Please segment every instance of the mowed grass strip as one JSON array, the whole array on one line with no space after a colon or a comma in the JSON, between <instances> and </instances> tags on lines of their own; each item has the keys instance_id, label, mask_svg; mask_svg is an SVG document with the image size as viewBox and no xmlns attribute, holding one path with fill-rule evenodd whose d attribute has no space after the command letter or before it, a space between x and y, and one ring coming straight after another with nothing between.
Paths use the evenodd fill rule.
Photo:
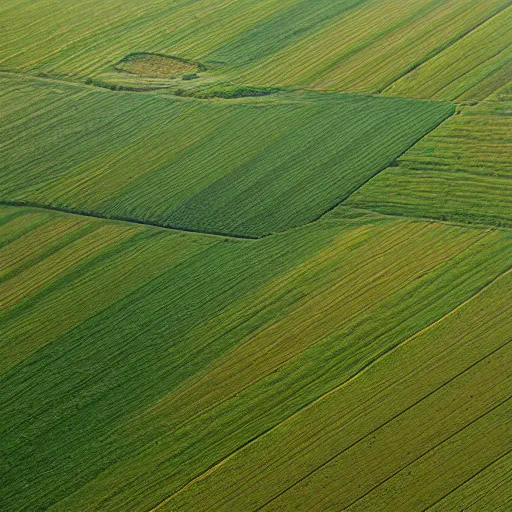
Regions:
<instances>
[{"instance_id":1,"label":"mowed grass strip","mask_svg":"<svg viewBox=\"0 0 512 512\"><path fill-rule=\"evenodd\" d=\"M266 99L227 101L180 100L154 94L114 93L42 80L28 80L4 76L4 84L10 88L19 82L20 87L5 97L6 122L3 128L3 160L0 175L0 200L22 202L107 217L131 220L198 231L256 237L285 230L314 220L345 198L453 112L451 104L349 95L292 94ZM38 111L25 111L27 96L40 98Z\"/></svg>"},{"instance_id":2,"label":"mowed grass strip","mask_svg":"<svg viewBox=\"0 0 512 512\"><path fill-rule=\"evenodd\" d=\"M439 54L424 63L387 88L383 93L400 96L409 96L442 100L456 100L461 101L482 100L507 83L512 76L512 35L510 29L512 22L512 6L491 18Z\"/></svg>"},{"instance_id":3,"label":"mowed grass strip","mask_svg":"<svg viewBox=\"0 0 512 512\"><path fill-rule=\"evenodd\" d=\"M398 166L388 168L366 184L349 198L345 204L390 213L465 222L512 226L512 134L510 85L500 89L487 100L475 106L467 106L405 153L398 161Z\"/></svg>"},{"instance_id":4,"label":"mowed grass strip","mask_svg":"<svg viewBox=\"0 0 512 512\"><path fill-rule=\"evenodd\" d=\"M6 475L5 506L30 510L37 505L68 511L86 508L148 510L255 437L259 437L314 400L347 381L368 364L445 315L506 270L511 261L509 232L454 227L375 216L341 216L337 213L309 226L257 241L230 240L138 226L132 237L109 246L48 280L41 289L6 311L2 321L6 338L4 350L6 394L2 406L4 440L11 468ZM292 331L299 341L296 350L280 340ZM94 219L95 231L112 222ZM251 373L247 360L252 360L255 372ZM56 220L69 215L52 213ZM229 373L232 364L239 374Z\"/></svg>"},{"instance_id":5,"label":"mowed grass strip","mask_svg":"<svg viewBox=\"0 0 512 512\"><path fill-rule=\"evenodd\" d=\"M447 315L410 338L351 380L336 388L215 466L162 504L158 510L318 510L343 509L386 485L390 478L415 466L428 471L430 485L417 487L413 479L409 487L398 485L402 493L392 503L404 510L423 510L510 449L509 437L505 433L510 427L509 401L510 377L508 370L511 355L510 340L511 317L509 304L511 276L509 271L488 287ZM472 435L466 436L473 428L479 431L479 447L471 450ZM384 494L370 506L364 510L380 510L388 495ZM459 466L450 468L450 477L446 479L445 468L456 462ZM434 455L438 460L430 465L422 465ZM414 499L425 499L421 504Z\"/></svg>"},{"instance_id":6,"label":"mowed grass strip","mask_svg":"<svg viewBox=\"0 0 512 512\"><path fill-rule=\"evenodd\" d=\"M445 2L410 0L404 1L390 0L375 0L361 3L345 13L333 18L331 22L314 33L286 46L278 52L259 62L254 63L244 74L245 79L262 84L299 85L312 88L347 91L380 92L400 78L452 45L462 38L464 49L466 42L464 36L484 22L508 7L508 1L498 0L484 3L470 0L450 0ZM476 57L460 63L460 70L472 71ZM500 31L506 30L506 18L496 21ZM444 76L439 79L447 86L452 76ZM415 97L416 91L411 87L405 95Z\"/></svg>"}]
</instances>

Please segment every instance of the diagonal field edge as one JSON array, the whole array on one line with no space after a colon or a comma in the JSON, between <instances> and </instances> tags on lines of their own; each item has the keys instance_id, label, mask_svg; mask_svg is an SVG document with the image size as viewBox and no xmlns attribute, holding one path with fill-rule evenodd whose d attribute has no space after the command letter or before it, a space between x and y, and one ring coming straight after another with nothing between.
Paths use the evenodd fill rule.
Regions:
<instances>
[{"instance_id":1,"label":"diagonal field edge","mask_svg":"<svg viewBox=\"0 0 512 512\"><path fill-rule=\"evenodd\" d=\"M235 232L212 229L198 229L155 221L138 219L130 216L118 215L111 215L96 211L82 210L78 208L63 206L56 206L35 201L23 200L0 200L0 204L10 205L39 207L67 213L74 213L89 216L149 225L186 232L201 233L218 236L245 239L258 239L286 232L293 229L308 225L317 221L347 200L362 187L389 167L395 161L401 157L415 145L455 114L455 104L451 102L440 102L436 101L437 105L443 103L447 106L447 110L433 125L420 135L392 158L374 171L364 180L351 189L332 198L335 202L309 220L290 227L283 226L284 229L273 231L270 225L268 233L258 228L259 233L252 235L243 234ZM65 80L61 82L89 88L91 87L83 83ZM53 81L53 78L43 78L43 80ZM377 99L383 97L376 95L370 95ZM408 98L412 101L426 101L422 100ZM358 95L365 98L369 95ZM15 75L24 75L22 72ZM398 98L387 98L393 100Z\"/></svg>"},{"instance_id":2,"label":"diagonal field edge","mask_svg":"<svg viewBox=\"0 0 512 512\"><path fill-rule=\"evenodd\" d=\"M325 461L316 468L273 497L261 506L257 508L254 512L258 512L297 485L308 478L322 468L334 460L339 456L353 447L385 426L391 423L405 413L412 409L417 405L436 393L443 388L455 380L510 343L512 343L511 339L484 356L441 385L424 396L419 400L415 402L388 420L342 450Z\"/></svg>"},{"instance_id":3,"label":"diagonal field edge","mask_svg":"<svg viewBox=\"0 0 512 512\"><path fill-rule=\"evenodd\" d=\"M404 77L439 55L455 44L463 39L486 23L506 10L511 5L506 5L495 12L479 22L474 26L466 31L448 44L437 49L430 55L426 56L423 60L411 65L408 69L403 72L391 81L379 89L376 93L380 94L384 92L394 84Z\"/></svg>"},{"instance_id":4,"label":"diagonal field edge","mask_svg":"<svg viewBox=\"0 0 512 512\"><path fill-rule=\"evenodd\" d=\"M465 425L424 452L402 467L397 470L347 505L343 510L347 510L355 504L363 499L384 484L393 478L405 469L414 464L433 451L445 443L458 435L466 429L478 421L494 411L509 401L512 397L508 396L506 399L495 405L482 414L478 416ZM476 474L482 471L487 467L491 465L505 455L511 451L508 451L497 459L479 470ZM461 486L466 482L462 482ZM453 490L448 493L449 495ZM507 342L506 345L511 342ZM474 474L470 479L474 477ZM429 508L435 504L429 506Z\"/></svg>"},{"instance_id":5,"label":"diagonal field edge","mask_svg":"<svg viewBox=\"0 0 512 512\"><path fill-rule=\"evenodd\" d=\"M369 182L385 170L389 168L392 163L397 160L410 150L413 147L424 139L428 135L438 128L442 124L453 116L456 111L454 102L444 102L447 103L451 103L453 107L453 111L444 117L431 128L415 141L411 143L408 147L398 154L397 154L395 158L379 169L372 175L354 188L333 205L312 220L302 225L308 225L319 220L349 199L351 196L363 187Z\"/></svg>"},{"instance_id":6,"label":"diagonal field edge","mask_svg":"<svg viewBox=\"0 0 512 512\"><path fill-rule=\"evenodd\" d=\"M422 512L426 512L449 496L454 492L468 483L476 477L508 455L512 454L512 450L509 450L501 455L496 459L479 470L467 479L455 487L450 491L421 511Z\"/></svg>"}]
</instances>

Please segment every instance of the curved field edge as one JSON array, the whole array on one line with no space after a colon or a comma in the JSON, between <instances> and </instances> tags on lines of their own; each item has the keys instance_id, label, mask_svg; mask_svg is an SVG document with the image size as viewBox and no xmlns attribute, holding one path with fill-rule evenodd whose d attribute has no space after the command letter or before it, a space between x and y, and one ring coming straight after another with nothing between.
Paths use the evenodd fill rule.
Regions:
<instances>
[{"instance_id":1,"label":"curved field edge","mask_svg":"<svg viewBox=\"0 0 512 512\"><path fill-rule=\"evenodd\" d=\"M2 353L4 381L2 436L10 466L4 474L3 507L30 510L36 506L68 511L86 508L148 510L232 453L271 430L330 391L363 377L372 364L446 321L496 285L488 286L510 267L510 233L358 214L339 216L333 214L313 224L258 241L230 240L19 207L3 207L0 225L1 260L8 263L0 275L6 303L1 319L3 328ZM475 335L475 348L490 348ZM505 328L496 318L492 332ZM469 361L456 355L457 365ZM476 357L479 351L469 350L467 356Z\"/></svg>"},{"instance_id":2,"label":"curved field edge","mask_svg":"<svg viewBox=\"0 0 512 512\"><path fill-rule=\"evenodd\" d=\"M3 107L3 156L0 177L0 199L4 202L38 205L102 217L131 220L173 228L255 238L309 223L336 206L454 112L453 104L359 95L348 95L302 92L229 102L176 99L161 94L109 93L85 87L80 88L43 80L16 78L5 79L1 98Z\"/></svg>"},{"instance_id":3,"label":"curved field edge","mask_svg":"<svg viewBox=\"0 0 512 512\"><path fill-rule=\"evenodd\" d=\"M347 206L365 208L390 214L434 218L450 221L512 227L512 158L511 85L507 84L485 100L475 105L466 105L459 107L458 112L399 158L396 165L385 170L361 188L346 201Z\"/></svg>"}]
</instances>

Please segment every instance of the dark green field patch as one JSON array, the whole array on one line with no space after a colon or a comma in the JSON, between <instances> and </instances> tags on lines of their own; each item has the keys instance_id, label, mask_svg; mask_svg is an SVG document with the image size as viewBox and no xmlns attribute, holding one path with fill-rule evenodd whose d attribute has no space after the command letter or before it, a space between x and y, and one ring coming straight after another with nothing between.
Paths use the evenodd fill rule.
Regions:
<instances>
[{"instance_id":1,"label":"dark green field patch","mask_svg":"<svg viewBox=\"0 0 512 512\"><path fill-rule=\"evenodd\" d=\"M105 217L134 220L183 229L255 237L285 230L314 220L343 200L454 111L452 105L403 99L334 94L298 93L241 100L178 100L162 95L112 92L66 85L46 80L16 80L11 75L6 81L3 108L6 120L2 133L4 149L0 182L0 200L43 205ZM38 106L35 110L25 111L26 102Z\"/></svg>"}]
</instances>

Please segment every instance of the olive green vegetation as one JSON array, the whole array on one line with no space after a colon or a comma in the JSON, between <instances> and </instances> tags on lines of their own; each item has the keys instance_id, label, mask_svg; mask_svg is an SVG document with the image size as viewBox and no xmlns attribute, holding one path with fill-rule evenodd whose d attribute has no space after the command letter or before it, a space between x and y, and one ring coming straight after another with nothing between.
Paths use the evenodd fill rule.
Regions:
<instances>
[{"instance_id":1,"label":"olive green vegetation","mask_svg":"<svg viewBox=\"0 0 512 512\"><path fill-rule=\"evenodd\" d=\"M171 95L126 93L120 94L41 79L8 78L0 98L6 121L1 133L4 143L0 184L0 198L4 201L29 203L113 218L129 219L192 230L257 237L313 221L345 198L453 112L451 104L353 95L301 93L272 97L266 101L222 101L178 100Z\"/></svg>"},{"instance_id":2,"label":"olive green vegetation","mask_svg":"<svg viewBox=\"0 0 512 512\"><path fill-rule=\"evenodd\" d=\"M512 485L512 451L511 450L493 463L482 469L474 478L470 479L454 491L438 501L432 508L432 512L440 512L448 510L464 510L470 512L475 512L483 510L505 511L511 508L512 504L512 497L510 493L510 489Z\"/></svg>"},{"instance_id":3,"label":"olive green vegetation","mask_svg":"<svg viewBox=\"0 0 512 512\"><path fill-rule=\"evenodd\" d=\"M511 508L512 228L510 62L510 0L84 0L5 0L1 3L0 82L0 381L0 511L133 511L214 512L301 511L505 512Z\"/></svg>"},{"instance_id":4,"label":"olive green vegetation","mask_svg":"<svg viewBox=\"0 0 512 512\"><path fill-rule=\"evenodd\" d=\"M0 69L83 79L97 77L128 55L146 52L174 56L205 63L210 74L220 73L238 78L242 76L247 84L266 86L296 86L343 91L377 92L389 88L401 95L428 97L438 95L443 99L452 99L461 94L471 95L470 88L481 82L488 94L507 80L507 46L510 42L510 31L506 31L511 10L509 0L314 0L178 0L171 2L156 0L90 0L78 3L65 0L39 0L35 2L4 0L0 8L0 16L10 21L3 27ZM483 90L477 86L474 92L477 99L481 99ZM412 70L411 79L399 80Z\"/></svg>"},{"instance_id":5,"label":"olive green vegetation","mask_svg":"<svg viewBox=\"0 0 512 512\"><path fill-rule=\"evenodd\" d=\"M302 410L284 424L279 424L165 502L160 510L228 511L235 510L373 511L393 508L400 511L425 510L484 468L498 461L512 449L509 433L512 426L511 377L509 369L512 362L510 291L512 276L508 274L439 322L414 336L368 368L363 377L346 383ZM440 510L464 510L459 507ZM496 307L502 308L496 318Z\"/></svg>"},{"instance_id":6,"label":"olive green vegetation","mask_svg":"<svg viewBox=\"0 0 512 512\"><path fill-rule=\"evenodd\" d=\"M116 70L146 77L155 78L174 78L181 77L184 73L189 75L193 72L200 70L198 64L192 61L174 57L147 53L134 53L124 58L114 66Z\"/></svg>"},{"instance_id":7,"label":"olive green vegetation","mask_svg":"<svg viewBox=\"0 0 512 512\"><path fill-rule=\"evenodd\" d=\"M409 73L386 89L385 93L400 96L409 96L436 99L465 101L470 100L483 100L501 86L507 83L512 76L512 35L510 29L512 22L512 8L509 7L480 25L463 38Z\"/></svg>"},{"instance_id":8,"label":"olive green vegetation","mask_svg":"<svg viewBox=\"0 0 512 512\"><path fill-rule=\"evenodd\" d=\"M349 198L346 204L390 213L459 221L467 223L477 223L512 226L512 88L509 84L475 106L463 106L459 113L448 120L413 147L398 160L398 165L385 170L366 184Z\"/></svg>"},{"instance_id":9,"label":"olive green vegetation","mask_svg":"<svg viewBox=\"0 0 512 512\"><path fill-rule=\"evenodd\" d=\"M315 492L316 499L354 500L435 445L447 451L455 433L482 417L475 430L483 444L492 432L492 450L476 448L464 454L469 464L447 483L422 490L425 502L433 502L472 471L509 450L509 437L499 435L508 426L499 404L507 390L510 322L510 291L511 231L476 229L338 210L311 225L259 240L235 240L22 207L3 207L0 225L3 300L1 357L3 374L2 443L8 465L3 468L2 510L148 510L164 501L163 510L253 510L276 497L287 511L289 497L307 505L301 485L278 498L283 490L351 444L359 472L371 471L363 456L380 468L370 479L361 475L361 487L347 479L347 493ZM388 451L394 431L405 433L391 459ZM335 473L352 467L338 462L324 466ZM377 449L370 450L368 433L375 431ZM399 500L415 497L416 488L402 492ZM449 429L443 417L453 414ZM419 475L430 467L418 464Z\"/></svg>"}]
</instances>

